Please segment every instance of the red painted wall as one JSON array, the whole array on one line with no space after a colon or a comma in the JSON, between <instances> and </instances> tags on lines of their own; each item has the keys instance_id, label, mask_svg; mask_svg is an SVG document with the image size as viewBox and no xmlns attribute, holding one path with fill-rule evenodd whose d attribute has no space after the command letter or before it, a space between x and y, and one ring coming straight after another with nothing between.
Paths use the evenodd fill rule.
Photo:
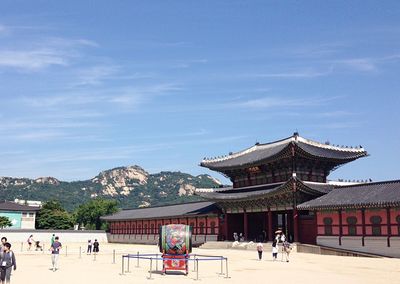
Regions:
<instances>
[{"instance_id":1,"label":"red painted wall","mask_svg":"<svg viewBox=\"0 0 400 284\"><path fill-rule=\"evenodd\" d=\"M388 224L387 211L385 207L380 209L365 209L365 226L366 236L373 236L373 226L370 219L374 216L379 216L382 220L380 226L381 231L381 235L385 236L391 233L392 236L400 235L400 224L396 222L396 217L400 215L400 208L390 208L390 233L388 228ZM339 213L335 211L317 211L317 231L318 235L325 235L324 225L323 220L325 217L329 217L333 219L332 227L333 235L339 235ZM357 235L362 236L362 214L360 209L355 210L342 210L342 230L343 236L348 235L348 230L347 217L357 217L357 223L356 227Z\"/></svg>"},{"instance_id":2,"label":"red painted wall","mask_svg":"<svg viewBox=\"0 0 400 284\"><path fill-rule=\"evenodd\" d=\"M203 223L203 234L211 234L212 229L211 228L212 223L214 223L214 234L219 234L219 219L216 215L211 217L183 218L175 218L171 220L170 218L153 220L146 220L124 221L110 222L110 234L140 234L145 235L154 234L158 234L158 230L160 226L164 225L171 224L171 221L175 224L181 224L188 225L193 224L193 235L200 234L200 223ZM151 229L152 224L154 227L153 232ZM196 225L196 218L197 220L197 228Z\"/></svg>"}]
</instances>

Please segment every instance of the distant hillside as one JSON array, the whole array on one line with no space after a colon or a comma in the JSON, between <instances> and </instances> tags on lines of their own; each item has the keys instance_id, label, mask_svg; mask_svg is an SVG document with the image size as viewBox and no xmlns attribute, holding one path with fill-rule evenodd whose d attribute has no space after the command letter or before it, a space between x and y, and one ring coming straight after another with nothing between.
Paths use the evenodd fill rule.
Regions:
<instances>
[{"instance_id":1,"label":"distant hillside","mask_svg":"<svg viewBox=\"0 0 400 284\"><path fill-rule=\"evenodd\" d=\"M142 168L138 166L130 166L128 167L120 167L104 171L99 174L91 180L68 182L60 181L52 177L44 177L35 179L4 177L0 177L0 199L7 200L21 199L46 201L51 200L59 200L66 209L71 210L92 198L99 197L113 199L117 200L121 208L127 208L142 207L199 200L201 199L197 196L193 196L194 188L203 188L218 187L221 183L214 178L208 175L193 176L189 174L178 172L162 172L154 174L150 174Z\"/></svg>"}]
</instances>

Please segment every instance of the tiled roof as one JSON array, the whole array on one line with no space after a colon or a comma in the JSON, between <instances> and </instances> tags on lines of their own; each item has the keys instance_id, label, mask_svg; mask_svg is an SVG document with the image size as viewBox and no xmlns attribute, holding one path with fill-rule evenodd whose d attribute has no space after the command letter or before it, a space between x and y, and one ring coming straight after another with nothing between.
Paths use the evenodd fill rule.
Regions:
<instances>
[{"instance_id":1,"label":"tiled roof","mask_svg":"<svg viewBox=\"0 0 400 284\"><path fill-rule=\"evenodd\" d=\"M193 216L206 214L211 213L218 210L216 205L212 202L194 202L190 203L186 203L155 207L150 207L144 208L123 210L116 213L112 215L102 217L103 220L110 221L128 220L157 218L176 217L184 216L193 215Z\"/></svg>"},{"instance_id":2,"label":"tiled roof","mask_svg":"<svg viewBox=\"0 0 400 284\"><path fill-rule=\"evenodd\" d=\"M234 200L242 200L246 199L259 197L268 195L278 191L288 183L282 182L284 183L277 183L265 185L244 187L236 189L232 188L220 190L216 190L212 192L196 192L196 194L207 199L217 201L221 200L225 201Z\"/></svg>"},{"instance_id":3,"label":"tiled roof","mask_svg":"<svg viewBox=\"0 0 400 284\"><path fill-rule=\"evenodd\" d=\"M341 187L337 187L325 195L310 201L298 205L297 208L305 210L316 209L343 208L368 207L375 207L400 206L400 180L395 180L393 181L388 181L371 183L367 183Z\"/></svg>"},{"instance_id":4,"label":"tiled roof","mask_svg":"<svg viewBox=\"0 0 400 284\"><path fill-rule=\"evenodd\" d=\"M266 198L277 193L285 191L292 190L292 185L295 180L298 185L298 189L301 191L309 193L309 194L319 196L328 192L333 189L333 186L325 183L309 182L305 182L295 179L290 179L289 181L271 184L253 186L237 188L230 188L221 190L217 189L211 192L202 192L196 191L196 194L205 198L209 200L218 201L224 201L247 200L261 198Z\"/></svg>"},{"instance_id":5,"label":"tiled roof","mask_svg":"<svg viewBox=\"0 0 400 284\"><path fill-rule=\"evenodd\" d=\"M30 212L35 211L39 211L40 209L39 207L35 207L31 206L23 205L9 201L0 201L0 211L14 211L25 212L29 211Z\"/></svg>"},{"instance_id":6,"label":"tiled roof","mask_svg":"<svg viewBox=\"0 0 400 284\"><path fill-rule=\"evenodd\" d=\"M314 141L300 137L297 133L290 137L270 143L264 144L258 144L245 150L222 157L212 158L208 159L206 158L201 161L200 165L214 170L234 168L253 164L258 162L270 160L284 153L290 153L290 145L295 145L296 151L302 152L311 156L316 157L335 160L342 163L356 159L367 155L367 152L361 147L357 148L333 146Z\"/></svg>"},{"instance_id":7,"label":"tiled roof","mask_svg":"<svg viewBox=\"0 0 400 284\"><path fill-rule=\"evenodd\" d=\"M329 192L334 189L335 186L331 184L327 183L311 182L305 181L301 181L301 183L302 183L307 187L314 190L325 194Z\"/></svg>"}]
</instances>

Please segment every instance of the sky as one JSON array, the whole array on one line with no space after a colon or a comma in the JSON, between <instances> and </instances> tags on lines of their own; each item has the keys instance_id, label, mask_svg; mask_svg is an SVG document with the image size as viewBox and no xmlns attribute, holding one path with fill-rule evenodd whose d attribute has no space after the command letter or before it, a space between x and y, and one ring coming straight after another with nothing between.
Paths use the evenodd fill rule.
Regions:
<instances>
[{"instance_id":1,"label":"sky","mask_svg":"<svg viewBox=\"0 0 400 284\"><path fill-rule=\"evenodd\" d=\"M386 180L399 179L400 141L400 1L109 1L0 1L0 176L29 177L51 176L67 181L90 179L103 170L120 166L139 165L149 172L180 171L196 175L206 173L226 181L222 176L198 166L202 158L224 155L250 147L257 142L263 143L289 137L297 130L303 137L336 145L363 146L371 155L339 168L329 178Z\"/></svg>"}]
</instances>

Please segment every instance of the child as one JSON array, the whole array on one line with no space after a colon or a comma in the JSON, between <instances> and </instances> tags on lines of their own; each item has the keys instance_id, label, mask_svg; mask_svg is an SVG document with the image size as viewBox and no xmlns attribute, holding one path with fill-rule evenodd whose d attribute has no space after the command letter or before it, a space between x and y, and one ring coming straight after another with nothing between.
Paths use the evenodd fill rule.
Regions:
<instances>
[{"instance_id":1,"label":"child","mask_svg":"<svg viewBox=\"0 0 400 284\"><path fill-rule=\"evenodd\" d=\"M263 250L263 246L261 242L260 241L257 245L258 256L260 261L261 261L262 257Z\"/></svg>"},{"instance_id":2,"label":"child","mask_svg":"<svg viewBox=\"0 0 400 284\"><path fill-rule=\"evenodd\" d=\"M2 284L6 283L10 283L10 280L12 268L14 268L15 271L16 269L16 261L14 253L10 250L11 246L11 244L7 242L4 245L4 251L0 260L1 268L1 272L0 276L1 282Z\"/></svg>"},{"instance_id":3,"label":"child","mask_svg":"<svg viewBox=\"0 0 400 284\"><path fill-rule=\"evenodd\" d=\"M277 259L278 249L277 241L275 239L272 244L272 251L273 261L275 261Z\"/></svg>"}]
</instances>

